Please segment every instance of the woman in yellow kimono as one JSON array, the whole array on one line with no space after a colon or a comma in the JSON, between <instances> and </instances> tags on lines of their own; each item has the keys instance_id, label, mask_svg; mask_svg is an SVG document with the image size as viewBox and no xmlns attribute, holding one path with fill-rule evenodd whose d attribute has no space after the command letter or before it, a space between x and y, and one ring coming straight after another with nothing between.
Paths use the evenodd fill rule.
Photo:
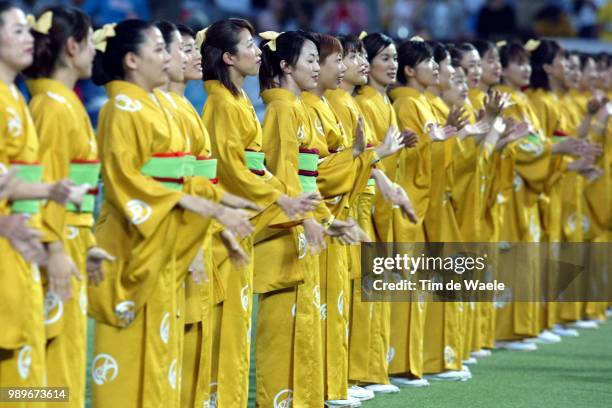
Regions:
<instances>
[{"instance_id":1,"label":"woman in yellow kimono","mask_svg":"<svg viewBox=\"0 0 612 408\"><path fill-rule=\"evenodd\" d=\"M194 212L205 218L214 218L239 235L248 235L253 231L246 214L182 192L184 180L190 181L185 159L186 143L177 126L152 93L153 89L166 83L169 59L161 33L154 25L138 20L128 20L113 26L106 26L97 38L98 53L94 66L94 83L106 86L109 100L100 113L99 142L105 198L96 227L96 237L100 246L117 257L115 262L105 265L105 281L98 286L89 288L89 309L96 322L92 377L93 383L92 396L94 405L157 406L163 403L179 407L179 354L174 346L184 326L176 324L177 306L175 245L178 226L183 210Z\"/></svg>"},{"instance_id":2,"label":"woman in yellow kimono","mask_svg":"<svg viewBox=\"0 0 612 408\"><path fill-rule=\"evenodd\" d=\"M261 62L261 52L254 42L254 30L248 21L240 19L228 19L213 24L205 31L205 40L202 47L204 84L208 97L201 116L211 138L212 155L217 158L219 183L226 191L252 201L264 210L252 218L256 228L256 235L263 233L269 225L278 226L280 231L300 219L300 215L314 209L318 203L318 199L310 193L298 194L290 190L266 169L262 147L262 131L253 106L242 89L243 82L247 76L257 75ZM238 270L227 260L217 265L223 291L222 298L217 296L214 314L212 378L210 386L211 402L216 401L217 406L242 407L247 404L250 357L252 290L263 291L270 290L266 285L279 277L268 274L269 281L254 288L253 271L255 266L260 265L264 274L268 269L269 253L258 262L253 253L254 239L241 241L244 251L250 256L251 262ZM219 251L219 260L227 258L220 242L213 240L213 251Z\"/></svg>"},{"instance_id":3,"label":"woman in yellow kimono","mask_svg":"<svg viewBox=\"0 0 612 408\"><path fill-rule=\"evenodd\" d=\"M35 127L24 99L14 83L17 74L32 63L34 42L25 15L20 9L9 3L3 1L0 6L0 102L2 108L0 112L0 173L5 174L13 167L14 179L8 186L0 206L1 215L12 214L10 227L25 235L18 237L12 236L0 239L2 292L2 312L0 316L2 331L0 338L0 387L40 387L46 385L45 342L45 330L43 320L43 294L38 264L44 261L53 274L70 276L73 271L73 264L66 254L48 247L44 253L37 242L41 237L23 224L27 218L30 228L41 229L40 213L40 200L52 200L63 206L72 194L71 184L64 180L53 184L41 183L42 171L39 161L39 143ZM27 403L16 403L9 406L26 406ZM23 239L30 239L32 243L23 243Z\"/></svg>"},{"instance_id":4,"label":"woman in yellow kimono","mask_svg":"<svg viewBox=\"0 0 612 408\"><path fill-rule=\"evenodd\" d=\"M44 11L38 19L51 18L50 27L40 32L34 30L35 48L33 64L24 72L31 79L27 83L31 96L30 107L40 142L40 153L44 180L51 182L69 178L78 186L87 184L89 189L87 197L79 209L73 205L64 206L51 202L43 206L42 213L44 240L50 248L65 252L73 259L80 276L52 276L49 269L45 300L45 324L47 335L47 378L49 386L70 388L72 397L66 406L80 407L84 405L87 334L87 287L86 270L89 263L113 258L96 246L92 231L94 203L98 184L100 165L98 160L96 140L86 111L73 89L77 80L90 77L95 52L89 18L77 9L57 7ZM93 285L99 283L94 275Z\"/></svg>"}]
</instances>

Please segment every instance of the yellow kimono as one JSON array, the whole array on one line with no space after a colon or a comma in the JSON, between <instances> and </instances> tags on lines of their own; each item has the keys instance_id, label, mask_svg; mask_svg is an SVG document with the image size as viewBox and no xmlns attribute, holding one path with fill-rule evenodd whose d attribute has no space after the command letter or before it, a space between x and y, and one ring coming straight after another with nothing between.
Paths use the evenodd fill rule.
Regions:
<instances>
[{"instance_id":1,"label":"yellow kimono","mask_svg":"<svg viewBox=\"0 0 612 408\"><path fill-rule=\"evenodd\" d=\"M265 168L262 156L262 130L252 104L244 92L234 95L217 80L205 81L205 89L208 95L202 114L202 120L211 138L212 155L218 160L217 176L220 185L228 192L252 201L264 209L250 220L255 226L255 235L260 235L270 223L289 223L275 202L282 194L287 192L287 188ZM256 259L253 249L255 240L252 236L241 241L243 248L252 259L246 267L238 270L228 259L223 245L215 235L212 247L220 282L224 292L222 297L215 295L214 321L213 337L212 374L210 386L210 401L215 401L219 407L244 407L248 400L250 355L252 297L254 288L253 275ZM269 290L275 283L272 278L257 290ZM262 264L270 258L266 255Z\"/></svg>"},{"instance_id":2,"label":"yellow kimono","mask_svg":"<svg viewBox=\"0 0 612 408\"><path fill-rule=\"evenodd\" d=\"M460 231L453 205L453 199L461 200L452 196L453 188L453 174L452 169L454 149L462 143L454 137L443 142L431 144L431 177L429 206L425 215L424 225L427 242L462 242L463 238ZM462 301L454 302L433 302L428 305L428 311L425 323L424 347L424 373L438 373L449 370L459 371L462 367L463 354L463 316L464 306ZM425 97L430 105L437 124L442 127L447 121L449 110L440 97L425 91Z\"/></svg>"},{"instance_id":3,"label":"yellow kimono","mask_svg":"<svg viewBox=\"0 0 612 408\"><path fill-rule=\"evenodd\" d=\"M180 298L185 297L184 306L180 308L185 331L184 336L177 336L182 360L180 367L182 374L180 406L201 407L210 397L208 385L211 381L211 366L214 293L223 291L213 289L215 284L220 285L211 248L213 234L222 228L212 220L203 220L196 214L185 211L180 224L176 251L177 259L177 281ZM156 90L155 94L161 104L171 115L179 125L194 166L192 178L184 185L184 191L217 202L221 199L223 192L221 188L214 185L217 181L216 176L216 162L211 156L210 138L198 114L186 98L171 92ZM186 271L200 248L203 252L203 260L208 280L196 283ZM211 166L211 170L205 171L201 166Z\"/></svg>"},{"instance_id":4,"label":"yellow kimono","mask_svg":"<svg viewBox=\"0 0 612 408\"><path fill-rule=\"evenodd\" d=\"M281 275L284 279L278 279L274 289L260 292L255 349L257 373L257 405L262 407L290 405L300 407L320 406L324 402L322 339L321 334L321 311L318 257L309 254L302 226L296 226L290 229L265 232L265 237L256 243L255 256L258 260L255 270L255 281L268 279L267 274ZM292 191L318 191L316 185L316 174L320 142L315 137L314 123L310 119L306 108L298 97L286 89L278 88L262 91L262 99L267 105L263 126L263 150L266 155L266 167ZM320 220L327 219L332 216L323 204L324 211L316 210L311 216ZM308 159L313 166L305 165Z\"/></svg>"},{"instance_id":5,"label":"yellow kimono","mask_svg":"<svg viewBox=\"0 0 612 408\"><path fill-rule=\"evenodd\" d=\"M96 236L99 245L117 258L114 262L105 265L105 281L97 287L89 287L89 312L96 319L94 351L92 366L92 401L95 406L177 406L180 399L179 383L181 358L176 337L182 335L183 327L180 318L176 288L175 245L182 211L177 206L182 195L185 165L185 141L178 127L153 94L132 83L121 81L112 81L106 85L109 100L100 112L99 129L99 141L105 197L96 227Z\"/></svg>"},{"instance_id":6,"label":"yellow kimono","mask_svg":"<svg viewBox=\"0 0 612 408\"><path fill-rule=\"evenodd\" d=\"M77 185L87 182L92 187L80 212L72 205L65 207L49 200L41 210L46 242L61 241L66 251L74 261L82 277L82 281L72 278L72 298L64 303L55 293L47 292L45 298L45 324L49 341L47 345L47 380L49 386L69 387L71 392L70 403L63 406L80 407L84 406L87 335L87 279L86 262L88 249L96 244L92 230L94 222L93 215L95 195L97 191L100 167L96 140L87 112L76 94L60 82L50 79L37 79L26 82L31 94L30 108L40 141L40 155L43 168L43 179L50 184L70 177Z\"/></svg>"},{"instance_id":7,"label":"yellow kimono","mask_svg":"<svg viewBox=\"0 0 612 408\"><path fill-rule=\"evenodd\" d=\"M513 143L505 148L501 155L500 172L504 174L511 174L512 183L506 183L499 188L505 202L504 217L500 231L500 241L511 243L536 243L542 241L541 214L538 200L547 200L545 193L545 184L556 167L551 154L551 141L542 136L540 123L530 105L526 95L505 85L498 85L496 89L510 94L512 105L501 112L504 117L513 117L517 122L527 121L536 133ZM518 302L510 303L498 302L496 312L496 337L501 340L512 340L537 336L543 328L540 318L541 308L537 302ZM516 276L516 283L523 283L523 287L529 290L534 299L540 295L542 283L540 279L540 254L537 246L531 246L523 252L525 256L512 255L513 251L501 251L499 265L504 277ZM520 275L515 274L520 270Z\"/></svg>"},{"instance_id":8,"label":"yellow kimono","mask_svg":"<svg viewBox=\"0 0 612 408\"><path fill-rule=\"evenodd\" d=\"M430 126L436 123L436 119L426 98L413 88L401 86L389 92L396 113L400 131L411 130L417 133L419 140L418 145L411 149L403 149L399 154L396 182L405 189L412 202L418 221L414 225L396 210L392 216L394 241L401 251L415 250L414 244L422 244L426 241L423 225L426 212L429 205L431 174L431 140L427 133ZM391 305L391 324L389 362L389 373L393 375L402 375L420 378L423 374L423 346L424 326L427 307L425 294L416 292L409 303L395 302Z\"/></svg>"},{"instance_id":9,"label":"yellow kimono","mask_svg":"<svg viewBox=\"0 0 612 408\"><path fill-rule=\"evenodd\" d=\"M302 101L307 108L316 130L315 137L321 141L317 144L320 149L320 162L318 166L317 186L329 209L337 219L344 220L349 216L351 203L357 196L356 192L364 189L370 174L371 151L367 151L354 159L347 133L335 115L327 99L305 91L302 95ZM349 323L348 296L350 292L350 280L346 247L331 237L326 237L327 249L319 255L320 289L323 344L325 400L338 400L347 398L348 380L348 339L346 335Z\"/></svg>"},{"instance_id":10,"label":"yellow kimono","mask_svg":"<svg viewBox=\"0 0 612 408\"><path fill-rule=\"evenodd\" d=\"M0 237L0 271L2 284L0 288L2 303L0 318L0 387L40 387L45 385L45 330L43 320L43 294L40 275L37 265L27 263L5 238ZM0 143L3 147L0 151L0 172L5 173L9 166L20 166L19 177L26 180L40 181L39 160L39 144L35 127L23 97L14 84L7 84L0 80ZM4 204L1 209L2 215L22 213L31 215L30 224L35 227L40 227L37 201L21 200ZM25 407L28 403L10 405Z\"/></svg>"}]
</instances>

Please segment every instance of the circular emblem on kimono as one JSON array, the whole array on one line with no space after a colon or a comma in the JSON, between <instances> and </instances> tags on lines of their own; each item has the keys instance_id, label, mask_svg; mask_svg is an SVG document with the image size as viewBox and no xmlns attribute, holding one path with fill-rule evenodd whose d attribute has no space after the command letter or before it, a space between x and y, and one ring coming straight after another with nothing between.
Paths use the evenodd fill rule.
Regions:
<instances>
[{"instance_id":1,"label":"circular emblem on kimono","mask_svg":"<svg viewBox=\"0 0 612 408\"><path fill-rule=\"evenodd\" d=\"M395 348L391 346L388 349L386 356L386 360L388 364L389 363L394 359L395 355Z\"/></svg>"},{"instance_id":2,"label":"circular emblem on kimono","mask_svg":"<svg viewBox=\"0 0 612 408\"><path fill-rule=\"evenodd\" d=\"M72 240L79 236L79 229L73 226L67 226L66 229L66 237L68 240Z\"/></svg>"},{"instance_id":3,"label":"circular emblem on kimono","mask_svg":"<svg viewBox=\"0 0 612 408\"><path fill-rule=\"evenodd\" d=\"M120 303L115 306L115 312L121 324L125 327L129 325L134 320L135 316L135 302L127 300Z\"/></svg>"},{"instance_id":4,"label":"circular emblem on kimono","mask_svg":"<svg viewBox=\"0 0 612 408\"><path fill-rule=\"evenodd\" d=\"M24 345L20 350L18 354L17 367L19 376L23 379L27 379L29 375L29 371L32 363L32 347L28 345Z\"/></svg>"},{"instance_id":5,"label":"circular emblem on kimono","mask_svg":"<svg viewBox=\"0 0 612 408\"><path fill-rule=\"evenodd\" d=\"M291 311L292 317L295 317L296 315L297 305L294 303L292 306Z\"/></svg>"},{"instance_id":6,"label":"circular emblem on kimono","mask_svg":"<svg viewBox=\"0 0 612 408\"><path fill-rule=\"evenodd\" d=\"M322 304L320 308L320 319L322 320L326 320L327 318L327 306L326 304Z\"/></svg>"},{"instance_id":7,"label":"circular emblem on kimono","mask_svg":"<svg viewBox=\"0 0 612 408\"><path fill-rule=\"evenodd\" d=\"M321 305L320 302L320 289L319 285L317 285L313 288L312 292L313 298L313 303L317 309L320 309Z\"/></svg>"},{"instance_id":8,"label":"circular emblem on kimono","mask_svg":"<svg viewBox=\"0 0 612 408\"><path fill-rule=\"evenodd\" d=\"M211 382L209 386L209 397L208 404L208 408L217 408L217 382Z\"/></svg>"},{"instance_id":9,"label":"circular emblem on kimono","mask_svg":"<svg viewBox=\"0 0 612 408\"><path fill-rule=\"evenodd\" d=\"M177 386L177 361L175 358L170 365L169 367L168 374L168 379L170 386L173 390L176 390Z\"/></svg>"},{"instance_id":10,"label":"circular emblem on kimono","mask_svg":"<svg viewBox=\"0 0 612 408\"><path fill-rule=\"evenodd\" d=\"M315 120L315 124L314 124L316 129L321 135L325 135L324 132L324 130L321 122L319 118L317 117Z\"/></svg>"},{"instance_id":11,"label":"circular emblem on kimono","mask_svg":"<svg viewBox=\"0 0 612 408\"><path fill-rule=\"evenodd\" d=\"M46 293L44 301L44 325L50 325L56 322L60 319L63 314L63 303L59 296L55 293L50 291Z\"/></svg>"},{"instance_id":12,"label":"circular emblem on kimono","mask_svg":"<svg viewBox=\"0 0 612 408\"><path fill-rule=\"evenodd\" d=\"M274 408L290 408L292 405L292 390L290 389L285 389L276 394L276 395L274 399Z\"/></svg>"},{"instance_id":13,"label":"circular emblem on kimono","mask_svg":"<svg viewBox=\"0 0 612 408\"><path fill-rule=\"evenodd\" d=\"M302 259L306 256L307 248L307 244L306 239L304 234L300 232L298 236L298 259Z\"/></svg>"},{"instance_id":14,"label":"circular emblem on kimono","mask_svg":"<svg viewBox=\"0 0 612 408\"><path fill-rule=\"evenodd\" d=\"M504 193L498 193L496 197L496 200L497 204L503 204L506 200L503 194Z\"/></svg>"},{"instance_id":15,"label":"circular emblem on kimono","mask_svg":"<svg viewBox=\"0 0 612 408\"><path fill-rule=\"evenodd\" d=\"M455 362L456 354L453 348L447 345L444 349L444 360L446 364L451 365Z\"/></svg>"},{"instance_id":16,"label":"circular emblem on kimono","mask_svg":"<svg viewBox=\"0 0 612 408\"><path fill-rule=\"evenodd\" d=\"M87 289L86 285L82 285L81 287L79 299L79 303L81 310L82 314L85 315L87 314L88 301L87 294Z\"/></svg>"},{"instance_id":17,"label":"circular emblem on kimono","mask_svg":"<svg viewBox=\"0 0 612 408\"><path fill-rule=\"evenodd\" d=\"M120 94L115 97L115 107L121 110L130 112L134 112L138 111L142 109L142 105L140 101L131 99L131 98L124 94Z\"/></svg>"},{"instance_id":18,"label":"circular emblem on kimono","mask_svg":"<svg viewBox=\"0 0 612 408\"><path fill-rule=\"evenodd\" d=\"M305 132L303 124L301 125L300 125L298 129L297 134L296 136L298 141L301 142L303 141L305 136Z\"/></svg>"},{"instance_id":19,"label":"circular emblem on kimono","mask_svg":"<svg viewBox=\"0 0 612 408\"><path fill-rule=\"evenodd\" d=\"M132 224L137 225L141 224L148 220L152 214L152 209L149 205L142 201L137 199L132 199L127 204L127 210L131 216L131 220Z\"/></svg>"},{"instance_id":20,"label":"circular emblem on kimono","mask_svg":"<svg viewBox=\"0 0 612 408\"><path fill-rule=\"evenodd\" d=\"M103 353L97 355L94 359L92 363L92 378L96 385L102 385L113 380L117 377L119 369L117 362L113 357L107 354Z\"/></svg>"},{"instance_id":21,"label":"circular emblem on kimono","mask_svg":"<svg viewBox=\"0 0 612 408\"><path fill-rule=\"evenodd\" d=\"M160 327L160 337L162 341L164 344L168 344L169 339L170 325L170 313L166 312L161 322Z\"/></svg>"},{"instance_id":22,"label":"circular emblem on kimono","mask_svg":"<svg viewBox=\"0 0 612 408\"><path fill-rule=\"evenodd\" d=\"M241 290L241 303L244 311L246 311L248 310L249 300L249 294L248 292L249 286L247 283Z\"/></svg>"},{"instance_id":23,"label":"circular emblem on kimono","mask_svg":"<svg viewBox=\"0 0 612 408\"><path fill-rule=\"evenodd\" d=\"M344 314L343 313L344 305L344 293L342 289L337 300L337 308L340 315Z\"/></svg>"},{"instance_id":24,"label":"circular emblem on kimono","mask_svg":"<svg viewBox=\"0 0 612 408\"><path fill-rule=\"evenodd\" d=\"M9 134L14 138L18 137L22 135L23 127L21 119L16 111L12 107L7 107L6 110L8 114L7 126Z\"/></svg>"},{"instance_id":25,"label":"circular emblem on kimono","mask_svg":"<svg viewBox=\"0 0 612 408\"><path fill-rule=\"evenodd\" d=\"M573 213L568 217L567 222L567 227L570 232L574 232L576 229L576 222L577 214ZM587 232L588 231L590 227L590 223L588 218L584 215L582 215L582 226L583 232Z\"/></svg>"},{"instance_id":26,"label":"circular emblem on kimono","mask_svg":"<svg viewBox=\"0 0 612 408\"><path fill-rule=\"evenodd\" d=\"M515 192L516 192L520 191L524 184L522 177L517 173L514 174L513 183L513 187Z\"/></svg>"}]
</instances>

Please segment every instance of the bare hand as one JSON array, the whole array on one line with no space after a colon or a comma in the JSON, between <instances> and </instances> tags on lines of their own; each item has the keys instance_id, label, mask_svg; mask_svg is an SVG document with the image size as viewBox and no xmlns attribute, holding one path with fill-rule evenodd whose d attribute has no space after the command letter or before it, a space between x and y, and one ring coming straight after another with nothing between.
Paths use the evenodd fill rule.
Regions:
<instances>
[{"instance_id":1,"label":"bare hand","mask_svg":"<svg viewBox=\"0 0 612 408\"><path fill-rule=\"evenodd\" d=\"M247 209L255 211L261 211L261 207L255 203L251 201L235 195L229 193L225 193L221 201L221 203L229 207L239 209Z\"/></svg>"},{"instance_id":2,"label":"bare hand","mask_svg":"<svg viewBox=\"0 0 612 408\"><path fill-rule=\"evenodd\" d=\"M304 232L310 253L314 255L319 253L326 248L325 238L324 240L325 228L321 224L316 221L312 219L306 219L303 224L304 228Z\"/></svg>"},{"instance_id":3,"label":"bare hand","mask_svg":"<svg viewBox=\"0 0 612 408\"><path fill-rule=\"evenodd\" d=\"M418 135L414 132L410 130L405 130L401 132L401 143L404 148L411 148L415 147L418 143L419 139Z\"/></svg>"},{"instance_id":4,"label":"bare hand","mask_svg":"<svg viewBox=\"0 0 612 408\"><path fill-rule=\"evenodd\" d=\"M363 118L360 116L358 119L357 125L355 131L355 135L353 143L353 158L358 156L365 151L367 143L366 142L365 132L364 131Z\"/></svg>"},{"instance_id":5,"label":"bare hand","mask_svg":"<svg viewBox=\"0 0 612 408\"><path fill-rule=\"evenodd\" d=\"M13 247L26 261L41 264L46 262L47 254L40 240L42 235L39 231L31 227L27 223L27 218L22 215L10 215L8 216L0 216L0 235L4 236L10 242Z\"/></svg>"},{"instance_id":6,"label":"bare hand","mask_svg":"<svg viewBox=\"0 0 612 408\"><path fill-rule=\"evenodd\" d=\"M442 127L436 126L432 126L429 131L428 134L434 142L444 141L448 139L457 133L457 129L452 126L446 126Z\"/></svg>"},{"instance_id":7,"label":"bare hand","mask_svg":"<svg viewBox=\"0 0 612 408\"><path fill-rule=\"evenodd\" d=\"M93 247L88 249L87 255L86 268L88 275L88 283L98 286L104 279L104 274L102 266L103 261L111 262L115 261L115 257L111 255L103 249L99 247Z\"/></svg>"},{"instance_id":8,"label":"bare hand","mask_svg":"<svg viewBox=\"0 0 612 408\"><path fill-rule=\"evenodd\" d=\"M11 188L14 184L16 180L17 169L11 166L6 173L0 175L0 199L7 197L10 194Z\"/></svg>"},{"instance_id":9,"label":"bare hand","mask_svg":"<svg viewBox=\"0 0 612 408\"><path fill-rule=\"evenodd\" d=\"M73 188L75 187L73 182L67 179L56 182L50 186L48 199L55 201L61 205L65 205L69 200L72 194L74 194Z\"/></svg>"},{"instance_id":10,"label":"bare hand","mask_svg":"<svg viewBox=\"0 0 612 408\"><path fill-rule=\"evenodd\" d=\"M49 257L47 263L48 289L59 296L63 300L71 299L72 295L71 278L74 277L78 280L82 280L81 275L73 261L60 245L62 243L53 243L49 245Z\"/></svg>"},{"instance_id":11,"label":"bare hand","mask_svg":"<svg viewBox=\"0 0 612 408\"><path fill-rule=\"evenodd\" d=\"M319 204L321 200L320 196L316 193L303 193L294 198L291 198L284 195L279 198L276 203L285 213L288 217L292 218L297 216L314 210Z\"/></svg>"},{"instance_id":12,"label":"bare hand","mask_svg":"<svg viewBox=\"0 0 612 408\"><path fill-rule=\"evenodd\" d=\"M254 227L249 220L250 216L246 211L239 209L233 209L225 206L221 206L215 215L215 219L218 221L234 234L240 237L245 237L249 235L254 231Z\"/></svg>"},{"instance_id":13,"label":"bare hand","mask_svg":"<svg viewBox=\"0 0 612 408\"><path fill-rule=\"evenodd\" d=\"M375 150L377 154L381 159L389 156L397 152L403 147L402 142L401 135L395 126L391 126L388 130L385 136L384 140L380 145L376 146Z\"/></svg>"},{"instance_id":14,"label":"bare hand","mask_svg":"<svg viewBox=\"0 0 612 408\"><path fill-rule=\"evenodd\" d=\"M221 236L226 247L229 253L229 258L233 264L239 267L243 267L248 264L250 259L248 254L244 250L234 235L230 232L226 230L221 233Z\"/></svg>"}]
</instances>

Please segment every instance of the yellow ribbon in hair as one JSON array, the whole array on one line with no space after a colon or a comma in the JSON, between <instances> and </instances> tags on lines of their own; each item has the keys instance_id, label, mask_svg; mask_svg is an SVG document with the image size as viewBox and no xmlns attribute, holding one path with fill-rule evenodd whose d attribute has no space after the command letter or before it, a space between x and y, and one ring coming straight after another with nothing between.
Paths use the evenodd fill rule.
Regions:
<instances>
[{"instance_id":1,"label":"yellow ribbon in hair","mask_svg":"<svg viewBox=\"0 0 612 408\"><path fill-rule=\"evenodd\" d=\"M424 39L422 37L418 36L414 36L410 38L410 41L419 42L424 42Z\"/></svg>"},{"instance_id":2,"label":"yellow ribbon in hair","mask_svg":"<svg viewBox=\"0 0 612 408\"><path fill-rule=\"evenodd\" d=\"M259 33L259 36L265 40L269 40L268 41L264 46L268 46L271 51L276 51L276 42L277 38L284 32L277 33L279 32L271 31L264 31L266 32Z\"/></svg>"},{"instance_id":3,"label":"yellow ribbon in hair","mask_svg":"<svg viewBox=\"0 0 612 408\"><path fill-rule=\"evenodd\" d=\"M197 32L195 39L195 45L197 49L200 49L205 41L206 39L206 34L209 27L207 27Z\"/></svg>"},{"instance_id":4,"label":"yellow ribbon in hair","mask_svg":"<svg viewBox=\"0 0 612 408\"><path fill-rule=\"evenodd\" d=\"M539 40L529 39L526 44L525 42L524 48L526 51L531 52L535 51L539 46L541 42Z\"/></svg>"},{"instance_id":5,"label":"yellow ribbon in hair","mask_svg":"<svg viewBox=\"0 0 612 408\"><path fill-rule=\"evenodd\" d=\"M93 39L94 45L96 49L102 52L105 52L108 38L113 38L116 34L114 29L117 23L112 23L110 24L106 24L101 28L94 31L92 39Z\"/></svg>"},{"instance_id":6,"label":"yellow ribbon in hair","mask_svg":"<svg viewBox=\"0 0 612 408\"><path fill-rule=\"evenodd\" d=\"M49 10L49 11L44 12L37 20L33 15L29 14L27 16L27 20L30 27L35 31L42 34L47 34L52 26L53 12Z\"/></svg>"},{"instance_id":7,"label":"yellow ribbon in hair","mask_svg":"<svg viewBox=\"0 0 612 408\"><path fill-rule=\"evenodd\" d=\"M365 31L361 31L361 32L358 37L360 39L358 40L362 40L369 34Z\"/></svg>"},{"instance_id":8,"label":"yellow ribbon in hair","mask_svg":"<svg viewBox=\"0 0 612 408\"><path fill-rule=\"evenodd\" d=\"M501 48L507 45L507 41L503 40L502 41L498 41L496 44L497 47L500 48Z\"/></svg>"}]
</instances>

